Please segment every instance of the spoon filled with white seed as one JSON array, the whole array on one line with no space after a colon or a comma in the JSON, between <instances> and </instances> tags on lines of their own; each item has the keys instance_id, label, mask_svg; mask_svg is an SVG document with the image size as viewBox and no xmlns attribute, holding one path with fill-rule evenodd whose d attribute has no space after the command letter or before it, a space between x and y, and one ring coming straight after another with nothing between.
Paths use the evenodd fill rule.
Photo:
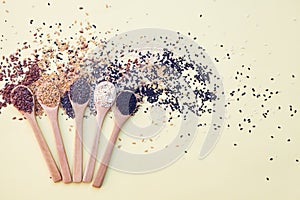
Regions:
<instances>
[{"instance_id":1,"label":"spoon filled with white seed","mask_svg":"<svg viewBox=\"0 0 300 200\"><path fill-rule=\"evenodd\" d=\"M97 155L101 130L102 125L105 117L107 113L110 109L114 102L116 97L116 91L115 87L112 83L107 81L103 81L98 84L95 88L94 93L94 101L97 112L96 118L97 122L97 128L96 133L94 137L93 144L90 154L90 157L86 167L85 170L83 178L83 182L91 182L93 177Z\"/></svg>"}]
</instances>

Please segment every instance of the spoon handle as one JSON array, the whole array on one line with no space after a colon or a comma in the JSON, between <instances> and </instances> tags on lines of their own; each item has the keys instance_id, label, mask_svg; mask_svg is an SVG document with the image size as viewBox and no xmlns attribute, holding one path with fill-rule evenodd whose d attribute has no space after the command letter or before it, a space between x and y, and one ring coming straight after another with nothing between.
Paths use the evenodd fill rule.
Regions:
<instances>
[{"instance_id":1,"label":"spoon handle","mask_svg":"<svg viewBox=\"0 0 300 200\"><path fill-rule=\"evenodd\" d=\"M62 180L62 178L58 168L53 158L49 148L46 142L38 125L34 116L28 115L26 117L28 120L33 130L37 141L42 152L43 156L45 160L51 175L52 179L54 182L58 182Z\"/></svg>"},{"instance_id":2,"label":"spoon handle","mask_svg":"<svg viewBox=\"0 0 300 200\"><path fill-rule=\"evenodd\" d=\"M95 179L93 183L93 187L99 188L102 186L110 159L117 139L120 131L120 126L119 126L115 123L113 131L106 148L104 155L97 172Z\"/></svg>"},{"instance_id":3,"label":"spoon handle","mask_svg":"<svg viewBox=\"0 0 300 200\"><path fill-rule=\"evenodd\" d=\"M73 177L73 181L78 183L82 181L83 162L83 148L82 144L83 134L83 125L82 123L83 113L82 116L77 116L75 117L76 125L75 142L74 161Z\"/></svg>"},{"instance_id":4,"label":"spoon handle","mask_svg":"<svg viewBox=\"0 0 300 200\"><path fill-rule=\"evenodd\" d=\"M95 166L97 155L99 143L100 134L101 132L101 128L103 123L104 117L104 115L99 115L97 122L98 125L97 130L95 135L91 152L88 163L87 164L84 174L83 178L83 182L87 182L85 183L91 182L93 177Z\"/></svg>"},{"instance_id":5,"label":"spoon handle","mask_svg":"<svg viewBox=\"0 0 300 200\"><path fill-rule=\"evenodd\" d=\"M72 182L72 179L69 166L67 157L64 146L60 130L58 124L57 120L51 120L51 123L53 131L55 138L56 147L59 159L60 167L61 167L61 171L64 183L68 183Z\"/></svg>"}]
</instances>

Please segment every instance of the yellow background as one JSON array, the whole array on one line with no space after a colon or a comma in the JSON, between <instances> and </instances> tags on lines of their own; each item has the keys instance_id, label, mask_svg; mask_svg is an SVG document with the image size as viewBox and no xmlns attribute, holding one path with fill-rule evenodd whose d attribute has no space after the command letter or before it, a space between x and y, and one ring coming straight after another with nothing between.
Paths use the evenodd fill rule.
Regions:
<instances>
[{"instance_id":1,"label":"yellow background","mask_svg":"<svg viewBox=\"0 0 300 200\"><path fill-rule=\"evenodd\" d=\"M199 134L188 153L173 165L157 172L143 175L135 175L109 170L102 189L96 189L87 184L55 184L49 179L48 172L28 123L10 120L14 116L20 116L16 110L11 108L4 110L0 117L1 132L0 137L0 199L124 199L218 199L300 199L300 164L294 160L300 159L299 113L294 118L289 118L288 105L299 108L299 72L300 62L299 58L300 46L300 1L296 0L187 0L183 1L161 0L141 1L135 0L89 1L36 1L32 0L20 1L7 0L6 4L0 3L0 34L4 34L8 41L0 43L3 49L0 54L8 54L17 48L16 42L29 39L29 21L53 23L57 22L72 23L75 19L86 20L85 12L90 13L88 20L97 23L97 30L108 30L112 28L119 28L121 32L145 27L163 28L181 32L185 35L189 32L198 37L197 42L205 47L211 58L217 57L221 60L216 66L224 80L226 92L236 88L231 79L237 68L243 64L252 67L255 85L264 88L269 86L280 91L282 95L272 100L271 106L282 105L284 111L274 114L268 119L260 121L257 128L253 134L242 133L236 128L224 129L223 134L214 151L205 160L199 160L198 156L205 134ZM72 158L72 149L73 135L65 131L64 136L67 152ZM238 119L233 106L227 113L227 121L232 122L233 127ZM42 130L50 130L49 123L45 118L40 121ZM61 119L64 124L61 128L66 129L74 121ZM54 151L54 145L50 133L46 138ZM226 58L226 53L230 53L232 58L229 62ZM283 127L281 131L276 130L278 123ZM275 77L274 83L270 83L269 77ZM79 11L79 6L83 6L85 10ZM296 78L291 80L291 74L295 74ZM275 135L274 139L270 140L270 135ZM51 2L51 7L47 6L47 2ZM285 142L289 137L292 142ZM3 23L6 18L9 23ZM266 182L266 176L271 179ZM271 163L270 157L275 158ZM221 43L224 47L220 48ZM234 143L238 144L235 148Z\"/></svg>"}]
</instances>

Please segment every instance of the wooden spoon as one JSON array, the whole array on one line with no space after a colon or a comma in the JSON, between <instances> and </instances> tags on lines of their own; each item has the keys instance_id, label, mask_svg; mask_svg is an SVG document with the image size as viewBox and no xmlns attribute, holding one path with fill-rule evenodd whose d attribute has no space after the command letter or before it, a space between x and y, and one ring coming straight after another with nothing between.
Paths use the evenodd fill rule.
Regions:
<instances>
[{"instance_id":1,"label":"wooden spoon","mask_svg":"<svg viewBox=\"0 0 300 200\"><path fill-rule=\"evenodd\" d=\"M42 103L42 102L39 97L42 95L40 90L38 90L38 100L40 104L45 111L51 123L52 129L54 134L56 146L56 148L58 155L61 171L64 183L68 183L72 182L72 179L69 166L67 157L59 126L58 123L58 108L59 100L58 100L58 104L54 107L50 107ZM58 99L61 99L59 97L58 95ZM42 88L42 87L43 86L39 87ZM46 98L48 98L47 95Z\"/></svg>"},{"instance_id":2,"label":"wooden spoon","mask_svg":"<svg viewBox=\"0 0 300 200\"><path fill-rule=\"evenodd\" d=\"M69 98L73 108L75 115L76 130L75 137L75 143L73 173L73 181L78 183L82 181L83 161L83 146L82 142L83 138L83 119L84 113L89 101L90 95L90 86L88 82L85 78L81 77L74 81L70 87Z\"/></svg>"},{"instance_id":3,"label":"wooden spoon","mask_svg":"<svg viewBox=\"0 0 300 200\"><path fill-rule=\"evenodd\" d=\"M93 187L100 188L102 185L104 180L108 165L110 161L113 150L121 128L124 124L129 118L133 112L134 111L131 111L127 114L122 114L119 107L118 106L118 100L120 97L121 93L120 93L117 98L115 105L113 107L114 117L115 115L114 123L114 127L111 135L109 140L103 157L99 167L95 178L93 183ZM130 92L126 93L130 93L135 97L134 93ZM135 101L135 106L133 107L136 107L136 98ZM124 93L125 92L127 91L122 92Z\"/></svg>"},{"instance_id":4,"label":"wooden spoon","mask_svg":"<svg viewBox=\"0 0 300 200\"><path fill-rule=\"evenodd\" d=\"M18 109L26 118L30 124L34 132L35 136L40 148L47 165L51 175L52 179L54 182L58 182L62 180L62 178L58 168L53 158L50 150L37 123L35 115L34 104L34 99L33 101L33 106L32 111L31 113L25 112L21 110ZM27 89L31 94L33 98L33 95L29 88L25 86L21 85L19 85L12 90L12 95L17 88L23 88Z\"/></svg>"},{"instance_id":5,"label":"wooden spoon","mask_svg":"<svg viewBox=\"0 0 300 200\"><path fill-rule=\"evenodd\" d=\"M88 102L81 104L76 103L71 100L71 102L75 115L75 124L76 128L75 139L75 144L73 172L73 182L74 182L78 183L82 181L83 165L83 146L82 142L83 136L83 118L85 110L88 104Z\"/></svg>"},{"instance_id":6,"label":"wooden spoon","mask_svg":"<svg viewBox=\"0 0 300 200\"><path fill-rule=\"evenodd\" d=\"M107 113L110 109L115 99L116 95L116 91L114 86L111 82L103 81L96 86L94 94L94 100L97 112L97 117L96 115L97 123L97 130L94 139L92 149L90 155L90 157L85 170L83 178L83 182L87 182L85 183L91 182L93 177L95 166L97 155L101 130L102 125L105 117Z\"/></svg>"},{"instance_id":7,"label":"wooden spoon","mask_svg":"<svg viewBox=\"0 0 300 200\"><path fill-rule=\"evenodd\" d=\"M97 109L97 117L96 115L97 121L97 130L95 135L91 152L90 157L85 170L83 178L83 182L87 183L92 181L93 176L94 172L97 155L99 143L100 133L101 133L101 129L105 116L109 110L111 108L109 107L107 108L98 106Z\"/></svg>"}]
</instances>

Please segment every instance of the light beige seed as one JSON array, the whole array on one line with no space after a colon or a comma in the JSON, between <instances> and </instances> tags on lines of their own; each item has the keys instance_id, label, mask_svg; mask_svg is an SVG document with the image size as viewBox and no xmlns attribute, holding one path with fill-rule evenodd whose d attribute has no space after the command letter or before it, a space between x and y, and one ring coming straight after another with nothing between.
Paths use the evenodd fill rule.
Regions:
<instances>
[{"instance_id":1,"label":"light beige seed","mask_svg":"<svg viewBox=\"0 0 300 200\"><path fill-rule=\"evenodd\" d=\"M60 96L59 91L55 84L51 81L47 82L42 83L38 89L37 96L38 100L43 104L49 107L54 107L58 105L59 104Z\"/></svg>"}]
</instances>

